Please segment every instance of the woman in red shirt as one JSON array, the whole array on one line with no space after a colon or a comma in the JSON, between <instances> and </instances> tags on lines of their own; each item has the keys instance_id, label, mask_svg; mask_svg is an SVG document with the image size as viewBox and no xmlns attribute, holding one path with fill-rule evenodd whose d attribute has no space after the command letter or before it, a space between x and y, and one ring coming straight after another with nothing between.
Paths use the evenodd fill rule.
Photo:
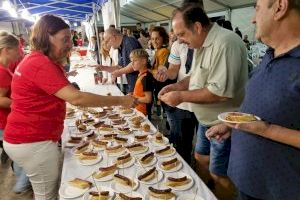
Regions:
<instances>
[{"instance_id":1,"label":"woman in red shirt","mask_svg":"<svg viewBox=\"0 0 300 200\"><path fill-rule=\"evenodd\" d=\"M3 133L6 123L7 117L10 111L11 100L10 97L11 89L12 73L11 69L12 63L16 63L20 60L22 56L19 50L19 42L17 38L13 35L5 31L1 31L0 34L0 141L2 147L2 137ZM15 193L19 193L25 191L30 185L29 181L24 171L19 166L14 163L13 167L16 177L17 175L17 180L16 184L13 189ZM4 149L1 155L1 162L4 162L8 157Z\"/></svg>"},{"instance_id":2,"label":"woman in red shirt","mask_svg":"<svg viewBox=\"0 0 300 200\"><path fill-rule=\"evenodd\" d=\"M59 63L66 56L72 47L71 35L69 26L60 18L53 15L44 15L33 26L30 40L30 44L32 52L26 56L17 67L12 80L12 99L11 112L8 117L4 135L3 147L12 160L23 167L31 182L36 200L45 199L57 199L58 183L60 172L60 150L57 145L63 131L64 121L66 109L65 101L75 106L92 107L119 105L132 108L135 104L135 98L128 96L117 97L109 96L103 96L85 92L81 92L72 86L65 76L63 68Z\"/></svg>"}]
</instances>

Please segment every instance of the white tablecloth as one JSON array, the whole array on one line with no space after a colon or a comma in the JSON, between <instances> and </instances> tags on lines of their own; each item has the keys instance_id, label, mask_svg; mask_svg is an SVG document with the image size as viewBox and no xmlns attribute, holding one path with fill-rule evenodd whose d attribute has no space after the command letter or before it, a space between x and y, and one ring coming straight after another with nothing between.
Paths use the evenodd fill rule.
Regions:
<instances>
[{"instance_id":1,"label":"white tablecloth","mask_svg":"<svg viewBox=\"0 0 300 200\"><path fill-rule=\"evenodd\" d=\"M106 153L100 152L103 157L101 162L95 165L89 166L84 166L80 165L75 157L71 152L71 149L67 148L63 148L64 153L63 168L62 167L61 184L66 182L75 178L80 178L84 179L89 176L100 167L105 166L112 163L115 157L107 157ZM122 94L119 90L115 85L95 85L93 74L95 69L89 68L81 68L83 69L78 69L79 75L70 79L77 82L80 87L85 91L92 92L99 94L106 94L109 92L113 95L120 95ZM180 156L177 152L176 155L183 162L183 168L179 171L189 174L193 179L195 183L191 189L183 191L177 192L173 192L178 196L184 194L192 194L197 192L197 196L201 196L204 200L215 200L216 198L198 176L184 160ZM129 177L135 177L137 172L140 168L134 165L129 168L119 170L119 173L125 175ZM74 123L74 119L72 120L65 120L65 127L62 139L63 142L63 146L68 137L68 125L69 125ZM147 185L140 184L136 191L144 195L146 194L149 186ZM109 187L112 181L107 182L97 182L97 185L102 186L107 186ZM83 61L78 61L88 63L90 61ZM83 198L81 197L75 199L78 200ZM92 179L88 179L89 181L93 182ZM61 197L60 199L65 199ZM156 185L152 186L155 187Z\"/></svg>"}]
</instances>

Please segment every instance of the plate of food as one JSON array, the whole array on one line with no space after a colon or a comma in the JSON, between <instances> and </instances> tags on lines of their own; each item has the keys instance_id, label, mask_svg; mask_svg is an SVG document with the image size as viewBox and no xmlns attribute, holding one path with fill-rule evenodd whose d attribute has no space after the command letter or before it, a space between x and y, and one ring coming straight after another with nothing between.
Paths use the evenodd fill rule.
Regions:
<instances>
[{"instance_id":1,"label":"plate of food","mask_svg":"<svg viewBox=\"0 0 300 200\"><path fill-rule=\"evenodd\" d=\"M169 145L168 146L160 147L155 150L155 154L160 157L165 158L163 157L168 157L173 156L176 152L175 148L173 146Z\"/></svg>"},{"instance_id":2,"label":"plate of food","mask_svg":"<svg viewBox=\"0 0 300 200\"><path fill-rule=\"evenodd\" d=\"M114 196L114 192L111 188L103 186L97 186L99 187L94 187L90 189L84 194L83 199L84 200L112 200Z\"/></svg>"},{"instance_id":3,"label":"plate of food","mask_svg":"<svg viewBox=\"0 0 300 200\"><path fill-rule=\"evenodd\" d=\"M150 153L137 157L137 162L135 163L136 165L144 168L145 167L149 167L154 165L155 163L156 165L157 159L154 154L155 153L151 152Z\"/></svg>"},{"instance_id":4,"label":"plate of food","mask_svg":"<svg viewBox=\"0 0 300 200\"><path fill-rule=\"evenodd\" d=\"M172 192L172 189L162 185L160 185L159 188L155 187L155 188L150 186L148 189L148 193L145 198L147 200L174 200L176 199L176 195Z\"/></svg>"},{"instance_id":5,"label":"plate of food","mask_svg":"<svg viewBox=\"0 0 300 200\"><path fill-rule=\"evenodd\" d=\"M145 146L141 143L136 143L129 145L125 146L128 151L134 155L141 154L147 152L149 148L148 146Z\"/></svg>"},{"instance_id":6,"label":"plate of food","mask_svg":"<svg viewBox=\"0 0 300 200\"><path fill-rule=\"evenodd\" d=\"M134 137L134 141L137 142L144 142L145 143L149 141L147 140L151 137L147 134L136 134Z\"/></svg>"},{"instance_id":7,"label":"plate of food","mask_svg":"<svg viewBox=\"0 0 300 200\"><path fill-rule=\"evenodd\" d=\"M154 146L164 146L168 144L169 144L169 139L163 136L164 135L159 132L157 132L154 136L149 139L149 142Z\"/></svg>"},{"instance_id":8,"label":"plate of food","mask_svg":"<svg viewBox=\"0 0 300 200\"><path fill-rule=\"evenodd\" d=\"M135 192L134 191L129 193L123 194L125 193L119 193L117 194L115 199L113 200L132 200L130 199L137 200L144 200L144 199L143 195L139 194L141 193Z\"/></svg>"},{"instance_id":9,"label":"plate of food","mask_svg":"<svg viewBox=\"0 0 300 200\"><path fill-rule=\"evenodd\" d=\"M128 193L137 189L139 185L139 183L136 179L132 179L126 176L119 174L115 174L113 179L115 180L111 183L111 188L118 192L124 193Z\"/></svg>"},{"instance_id":10,"label":"plate of food","mask_svg":"<svg viewBox=\"0 0 300 200\"><path fill-rule=\"evenodd\" d=\"M130 153L127 153L123 155L116 158L117 159L113 162L116 164L117 164L118 168L122 169L130 167L135 163L135 158L133 156L132 157Z\"/></svg>"},{"instance_id":11,"label":"plate of food","mask_svg":"<svg viewBox=\"0 0 300 200\"><path fill-rule=\"evenodd\" d=\"M91 182L78 178L76 178L74 179L62 184L59 190L59 195L64 198L67 199L69 199L76 198L81 196L87 191L91 188L92 184Z\"/></svg>"},{"instance_id":12,"label":"plate of food","mask_svg":"<svg viewBox=\"0 0 300 200\"><path fill-rule=\"evenodd\" d=\"M141 122L145 121L145 117L136 115L137 116L134 116L130 118L129 119L130 123L137 122Z\"/></svg>"},{"instance_id":13,"label":"plate of food","mask_svg":"<svg viewBox=\"0 0 300 200\"><path fill-rule=\"evenodd\" d=\"M115 164L111 165L109 165L104 167L100 167L93 175L93 178L97 181L102 182L109 181L113 179L115 173L117 173L117 165Z\"/></svg>"},{"instance_id":14,"label":"plate of food","mask_svg":"<svg viewBox=\"0 0 300 200\"><path fill-rule=\"evenodd\" d=\"M126 149L121 145L113 145L115 146L108 147L105 149L105 153L106 152L108 156L117 157L115 156L120 156L126 152Z\"/></svg>"},{"instance_id":15,"label":"plate of food","mask_svg":"<svg viewBox=\"0 0 300 200\"><path fill-rule=\"evenodd\" d=\"M70 136L70 137L66 143L66 145L64 146L69 147L73 147L79 145L82 141L82 137Z\"/></svg>"},{"instance_id":16,"label":"plate of food","mask_svg":"<svg viewBox=\"0 0 300 200\"><path fill-rule=\"evenodd\" d=\"M135 114L134 110L130 108L128 108L120 110L120 114L125 117L129 117L134 115Z\"/></svg>"},{"instance_id":17,"label":"plate of food","mask_svg":"<svg viewBox=\"0 0 300 200\"><path fill-rule=\"evenodd\" d=\"M147 134L153 134L157 131L147 123L143 123L141 126L140 130L144 133Z\"/></svg>"},{"instance_id":18,"label":"plate of food","mask_svg":"<svg viewBox=\"0 0 300 200\"><path fill-rule=\"evenodd\" d=\"M78 162L82 165L87 166L94 165L98 163L102 160L102 156L97 152L84 152L80 154L78 158Z\"/></svg>"},{"instance_id":19,"label":"plate of food","mask_svg":"<svg viewBox=\"0 0 300 200\"><path fill-rule=\"evenodd\" d=\"M165 186L169 187L174 190L179 191L187 190L191 188L193 186L194 182L193 178L189 175L185 173L179 172L178 172L166 176Z\"/></svg>"},{"instance_id":20,"label":"plate of food","mask_svg":"<svg viewBox=\"0 0 300 200\"><path fill-rule=\"evenodd\" d=\"M261 118L252 114L245 113L239 112L225 112L218 115L218 119L223 122L230 123L235 123L233 124L242 123L250 123L252 122L261 120Z\"/></svg>"},{"instance_id":21,"label":"plate of food","mask_svg":"<svg viewBox=\"0 0 300 200\"><path fill-rule=\"evenodd\" d=\"M152 167L152 168L145 169L145 168L137 172L136 177L140 182L147 185L151 185L155 184L159 182L163 179L163 174L162 172L157 170L156 167Z\"/></svg>"},{"instance_id":22,"label":"plate of food","mask_svg":"<svg viewBox=\"0 0 300 200\"><path fill-rule=\"evenodd\" d=\"M106 148L112 145L112 143L110 141L98 139L95 139L91 141L91 144L94 150L101 151L105 150Z\"/></svg>"},{"instance_id":23,"label":"plate of food","mask_svg":"<svg viewBox=\"0 0 300 200\"><path fill-rule=\"evenodd\" d=\"M90 148L90 143L88 142L83 142L85 143L80 143L80 144L76 146L71 149L71 153L73 153L73 155L78 156L82 153L89 150Z\"/></svg>"},{"instance_id":24,"label":"plate of food","mask_svg":"<svg viewBox=\"0 0 300 200\"><path fill-rule=\"evenodd\" d=\"M181 169L183 165L181 161L176 157L171 158L165 159L159 161L157 165L157 166L161 171L169 173L169 172L173 172L177 171Z\"/></svg>"},{"instance_id":25,"label":"plate of food","mask_svg":"<svg viewBox=\"0 0 300 200\"><path fill-rule=\"evenodd\" d=\"M116 130L116 132L122 135L128 135L132 133L131 129L128 127L120 126L122 127L118 127Z\"/></svg>"}]
</instances>

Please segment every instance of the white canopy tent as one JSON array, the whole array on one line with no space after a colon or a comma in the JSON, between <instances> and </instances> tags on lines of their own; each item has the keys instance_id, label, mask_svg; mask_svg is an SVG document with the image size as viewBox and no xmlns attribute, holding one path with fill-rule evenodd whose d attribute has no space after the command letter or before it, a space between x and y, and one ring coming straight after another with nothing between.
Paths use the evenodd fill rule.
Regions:
<instances>
[{"instance_id":1,"label":"white canopy tent","mask_svg":"<svg viewBox=\"0 0 300 200\"><path fill-rule=\"evenodd\" d=\"M173 10L181 6L184 0L108 0L102 7L102 14L103 18L97 23L103 25L104 25L105 30L110 24L114 24L118 27L124 25L133 25L137 22L141 22L144 27L148 27L150 24L159 25L163 23L168 23L170 29L170 21ZM255 0L203 0L205 10L210 17L224 16L226 20L231 21L234 28L239 27L243 34L247 34L252 41L254 38L255 26L251 24L251 19L254 13ZM119 4L120 9L117 8Z\"/></svg>"}]
</instances>

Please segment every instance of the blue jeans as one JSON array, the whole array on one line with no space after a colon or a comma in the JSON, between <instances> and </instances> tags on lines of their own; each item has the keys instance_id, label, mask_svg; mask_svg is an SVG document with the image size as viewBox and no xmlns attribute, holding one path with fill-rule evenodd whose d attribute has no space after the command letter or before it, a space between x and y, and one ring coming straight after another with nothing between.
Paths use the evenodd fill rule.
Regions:
<instances>
[{"instance_id":1,"label":"blue jeans","mask_svg":"<svg viewBox=\"0 0 300 200\"><path fill-rule=\"evenodd\" d=\"M231 143L231 138L229 138L221 142L217 142L217 141L213 139L209 140L206 138L205 133L209 128L210 127L206 126L199 124L198 130L197 133L197 140L196 144L195 151L196 152L201 155L208 155L210 156L209 169L213 174L220 176L227 176L227 172L229 159Z\"/></svg>"},{"instance_id":2,"label":"blue jeans","mask_svg":"<svg viewBox=\"0 0 300 200\"><path fill-rule=\"evenodd\" d=\"M191 112L177 108L172 109L166 110L167 118L168 121L170 126L170 132L169 141L174 144L174 146L179 154L184 158L187 163L190 163L191 161L192 148L192 144L195 128L197 127L198 123L198 122L193 112Z\"/></svg>"},{"instance_id":3,"label":"blue jeans","mask_svg":"<svg viewBox=\"0 0 300 200\"><path fill-rule=\"evenodd\" d=\"M16 183L13 189L13 191L17 193L21 192L25 190L30 186L30 182L29 179L23 169L20 167L14 162L13 163L13 169L17 179ZM3 130L0 130L0 136L2 139L3 131ZM3 150L4 152L4 149Z\"/></svg>"},{"instance_id":4,"label":"blue jeans","mask_svg":"<svg viewBox=\"0 0 300 200\"><path fill-rule=\"evenodd\" d=\"M18 193L23 191L27 189L30 185L30 183L29 179L26 174L25 171L14 162L13 161L13 165L15 176L16 174L17 179L16 183L13 189L14 192Z\"/></svg>"}]
</instances>

